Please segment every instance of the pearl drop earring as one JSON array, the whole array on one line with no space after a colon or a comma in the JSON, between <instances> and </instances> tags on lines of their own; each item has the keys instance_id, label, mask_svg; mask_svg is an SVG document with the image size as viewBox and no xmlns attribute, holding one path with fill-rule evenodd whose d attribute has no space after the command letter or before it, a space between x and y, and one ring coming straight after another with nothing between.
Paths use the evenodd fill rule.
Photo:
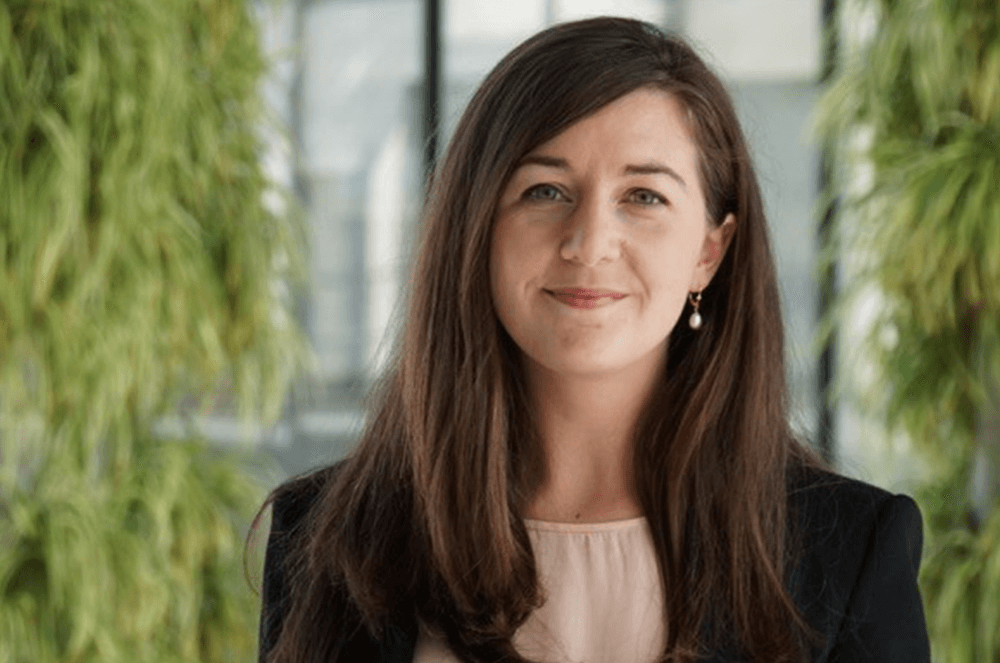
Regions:
<instances>
[{"instance_id":1,"label":"pearl drop earring","mask_svg":"<svg viewBox=\"0 0 1000 663\"><path fill-rule=\"evenodd\" d=\"M703 321L699 311L699 307L701 299L701 291L697 293L689 293L689 300L694 310L689 319L689 325L691 329L696 330L700 329Z\"/></svg>"}]
</instances>

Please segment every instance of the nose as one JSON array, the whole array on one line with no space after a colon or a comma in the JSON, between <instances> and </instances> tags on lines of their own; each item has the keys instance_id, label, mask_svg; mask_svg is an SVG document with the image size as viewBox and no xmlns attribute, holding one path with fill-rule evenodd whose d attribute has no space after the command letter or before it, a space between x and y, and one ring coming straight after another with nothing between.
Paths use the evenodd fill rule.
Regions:
<instances>
[{"instance_id":1,"label":"nose","mask_svg":"<svg viewBox=\"0 0 1000 663\"><path fill-rule=\"evenodd\" d=\"M567 235L560 246L560 254L563 259L591 267L605 261L612 262L620 257L622 228L615 215L615 207L610 201L602 200L600 196L583 196L567 221Z\"/></svg>"}]
</instances>

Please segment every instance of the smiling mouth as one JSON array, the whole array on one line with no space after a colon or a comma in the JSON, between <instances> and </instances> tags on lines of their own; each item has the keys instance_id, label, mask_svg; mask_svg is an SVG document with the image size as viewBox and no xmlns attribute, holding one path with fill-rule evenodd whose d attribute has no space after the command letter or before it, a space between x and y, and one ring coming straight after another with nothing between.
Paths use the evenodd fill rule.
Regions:
<instances>
[{"instance_id":1,"label":"smiling mouth","mask_svg":"<svg viewBox=\"0 0 1000 663\"><path fill-rule=\"evenodd\" d=\"M574 308L583 309L591 309L606 306L622 299L625 295L606 295L594 297L570 295L571 294L554 293L550 291L545 291L550 295L562 303Z\"/></svg>"}]
</instances>

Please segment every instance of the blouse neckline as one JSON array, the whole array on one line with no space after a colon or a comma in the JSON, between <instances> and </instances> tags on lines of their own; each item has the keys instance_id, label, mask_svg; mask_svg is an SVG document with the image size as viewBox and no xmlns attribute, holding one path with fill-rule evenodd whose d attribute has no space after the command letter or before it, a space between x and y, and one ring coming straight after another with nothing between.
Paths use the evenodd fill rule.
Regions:
<instances>
[{"instance_id":1,"label":"blouse neckline","mask_svg":"<svg viewBox=\"0 0 1000 663\"><path fill-rule=\"evenodd\" d=\"M576 523L571 523L530 519L524 519L525 526L529 529L541 532L574 533L598 533L622 531L628 530L643 526L647 522L644 515L628 519L598 522Z\"/></svg>"}]
</instances>

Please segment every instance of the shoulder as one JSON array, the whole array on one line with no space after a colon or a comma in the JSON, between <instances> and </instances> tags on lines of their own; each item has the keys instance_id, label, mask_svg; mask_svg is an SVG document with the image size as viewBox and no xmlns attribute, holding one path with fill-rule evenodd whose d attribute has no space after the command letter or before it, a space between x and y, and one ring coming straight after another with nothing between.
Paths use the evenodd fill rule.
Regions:
<instances>
[{"instance_id":1,"label":"shoulder","mask_svg":"<svg viewBox=\"0 0 1000 663\"><path fill-rule=\"evenodd\" d=\"M271 506L270 530L267 542L265 564L265 597L268 593L268 584L284 573L287 562L293 550L298 548L308 530L307 524L309 515L321 498L327 485L335 474L339 466L333 465L307 474L294 477L281 484L271 492L265 504ZM276 592L270 592L273 598Z\"/></svg>"},{"instance_id":2,"label":"shoulder","mask_svg":"<svg viewBox=\"0 0 1000 663\"><path fill-rule=\"evenodd\" d=\"M859 564L889 538L904 544L907 549L918 554L922 541L922 523L919 509L913 499L905 495L893 493L868 483L823 470L809 469L800 472L791 482L788 502L791 520L803 556L820 558L831 571L837 569L846 572L853 566Z\"/></svg>"},{"instance_id":3,"label":"shoulder","mask_svg":"<svg viewBox=\"0 0 1000 663\"><path fill-rule=\"evenodd\" d=\"M298 554L302 552L306 537L313 527L311 519L331 484L344 467L346 460L289 480L273 490L270 499L272 507L271 529L266 548L259 640L259 661L263 663L267 653L276 645L291 603L292 581L301 569ZM417 623L408 615L401 615L388 624L381 637L372 637L361 625L361 617L347 594L331 585L316 591L316 584L310 581L310 592L321 597L318 605L322 605L328 630L310 646L325 648L324 660L373 660L399 662L411 660L417 636Z\"/></svg>"},{"instance_id":4,"label":"shoulder","mask_svg":"<svg viewBox=\"0 0 1000 663\"><path fill-rule=\"evenodd\" d=\"M271 496L272 513L271 522L271 536L289 536L298 531L306 519L307 515L321 498L325 489L343 465L344 460L308 473L294 477L286 481L273 490Z\"/></svg>"},{"instance_id":5,"label":"shoulder","mask_svg":"<svg viewBox=\"0 0 1000 663\"><path fill-rule=\"evenodd\" d=\"M916 503L909 496L892 493L865 482L818 470L808 470L801 473L792 483L789 499L792 521L797 528L800 554L791 577L793 595L811 623L828 638L827 652L834 656L851 652L852 660L926 660L927 641L926 628L917 581L922 547L922 518ZM879 655L866 656L869 649Z\"/></svg>"},{"instance_id":6,"label":"shoulder","mask_svg":"<svg viewBox=\"0 0 1000 663\"><path fill-rule=\"evenodd\" d=\"M296 550L300 549L308 514L319 499L332 474L337 470L335 465L311 473L290 479L273 490L267 499L272 509L270 530L266 546L261 598L261 614L259 636L259 660L264 661L266 655L276 644L288 606L289 588L286 578Z\"/></svg>"},{"instance_id":7,"label":"shoulder","mask_svg":"<svg viewBox=\"0 0 1000 663\"><path fill-rule=\"evenodd\" d=\"M909 496L893 493L868 483L824 470L810 468L801 470L790 482L789 505L797 519L797 523L814 543L819 543L834 535L840 538L862 535L880 519L915 518L919 521L919 510L915 502Z\"/></svg>"}]
</instances>

